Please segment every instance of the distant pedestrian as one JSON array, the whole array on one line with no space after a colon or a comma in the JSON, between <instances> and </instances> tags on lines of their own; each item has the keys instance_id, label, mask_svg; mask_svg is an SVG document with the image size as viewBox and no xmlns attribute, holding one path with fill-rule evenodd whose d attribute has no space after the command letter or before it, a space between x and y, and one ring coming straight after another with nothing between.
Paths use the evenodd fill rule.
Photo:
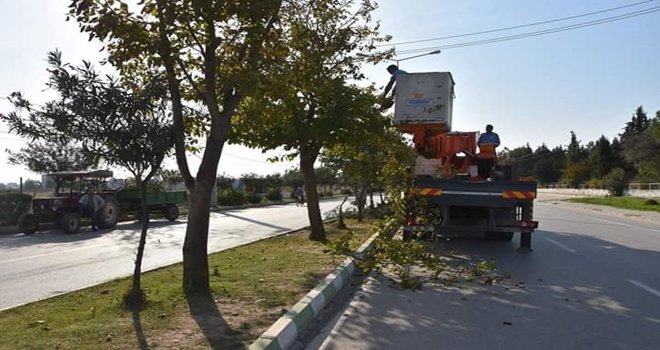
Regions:
<instances>
[{"instance_id":1,"label":"distant pedestrian","mask_svg":"<svg viewBox=\"0 0 660 350\"><path fill-rule=\"evenodd\" d=\"M300 206L304 204L305 202L305 193L302 187L299 187L294 191L294 195L296 199L296 205Z\"/></svg>"}]
</instances>

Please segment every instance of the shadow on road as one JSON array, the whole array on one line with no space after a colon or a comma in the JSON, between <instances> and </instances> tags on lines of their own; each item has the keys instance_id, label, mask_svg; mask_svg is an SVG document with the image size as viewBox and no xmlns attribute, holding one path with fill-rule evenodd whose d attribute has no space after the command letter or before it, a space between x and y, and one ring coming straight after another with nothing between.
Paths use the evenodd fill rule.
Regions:
<instances>
[{"instance_id":1,"label":"shadow on road","mask_svg":"<svg viewBox=\"0 0 660 350\"><path fill-rule=\"evenodd\" d=\"M271 224L246 217L233 214L232 214L228 212L222 212L222 214L227 216L230 217L235 218L249 222L263 226L275 229L279 231L287 231L291 229L289 228L288 228Z\"/></svg>"},{"instance_id":2,"label":"shadow on road","mask_svg":"<svg viewBox=\"0 0 660 350\"><path fill-rule=\"evenodd\" d=\"M439 242L436 248L448 254L459 254L471 259L496 259L498 272L509 276L501 284L487 285L458 280L449 283L432 280L419 291L403 290L392 284L389 275L377 273L359 290L351 303L344 311L341 327L335 330L331 341L320 347L318 343L308 349L360 348L366 343L372 349L436 348L437 343L448 349L582 349L587 348L648 349L657 348L660 336L657 330L660 323L656 296L643 289L644 283L658 286L653 262L660 261L660 254L657 250L641 249L631 244L621 244L576 232L539 230L534 233L534 253L516 253L517 242L491 242L480 239L459 237ZM550 240L560 242L574 251L555 246ZM635 269L640 266L650 266L648 271ZM621 236L631 233L621 230Z\"/></svg>"},{"instance_id":3,"label":"shadow on road","mask_svg":"<svg viewBox=\"0 0 660 350\"><path fill-rule=\"evenodd\" d=\"M79 232L72 234L65 234L60 230L54 226L47 230L42 232L38 232L32 235L25 235L21 233L3 237L0 240L0 248L7 250L38 244L63 243L69 243L69 246L75 246L75 243L89 241L103 236L108 237L116 236L120 241L131 242L131 248L133 248L133 243L139 239L139 233L141 229L141 222L128 221L126 222L118 223L116 227L111 229L100 229L97 231L91 231L89 227L81 227ZM182 224L181 220L172 222L161 220L150 222L150 230L178 225Z\"/></svg>"}]
</instances>

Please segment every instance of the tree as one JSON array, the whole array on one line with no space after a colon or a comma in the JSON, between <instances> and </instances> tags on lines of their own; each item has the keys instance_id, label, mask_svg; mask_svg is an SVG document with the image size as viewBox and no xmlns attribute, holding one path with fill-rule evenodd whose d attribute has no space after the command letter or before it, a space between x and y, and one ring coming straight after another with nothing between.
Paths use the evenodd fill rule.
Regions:
<instances>
[{"instance_id":1,"label":"tree","mask_svg":"<svg viewBox=\"0 0 660 350\"><path fill-rule=\"evenodd\" d=\"M380 118L380 124L375 124L369 129L354 130L357 136L352 138L325 150L322 157L324 164L341 174L344 184L351 187L355 196L358 213L358 221L363 221L367 192L377 184L381 183L390 185L391 178L402 179L407 167L412 163L411 151L405 144L399 132L394 129L386 118Z\"/></svg>"},{"instance_id":2,"label":"tree","mask_svg":"<svg viewBox=\"0 0 660 350\"><path fill-rule=\"evenodd\" d=\"M59 140L33 141L29 143L27 147L23 147L17 153L7 149L9 163L17 165L21 164L26 166L29 170L42 174L70 170L85 170L98 166L99 160L91 158L80 148L67 141L63 142ZM56 178L55 190L57 193L62 184L62 178Z\"/></svg>"},{"instance_id":3,"label":"tree","mask_svg":"<svg viewBox=\"0 0 660 350\"><path fill-rule=\"evenodd\" d=\"M158 169L154 175L153 175L151 183L154 184L162 190L163 189L171 190L177 184L182 183L182 179L178 170L168 169Z\"/></svg>"},{"instance_id":4,"label":"tree","mask_svg":"<svg viewBox=\"0 0 660 350\"><path fill-rule=\"evenodd\" d=\"M660 181L660 113L658 113L655 118L650 121L649 125L645 131L639 134L633 135L629 135L625 140L623 144L624 148L624 157L636 167L639 175L639 180L644 181Z\"/></svg>"},{"instance_id":5,"label":"tree","mask_svg":"<svg viewBox=\"0 0 660 350\"><path fill-rule=\"evenodd\" d=\"M567 148L566 154L567 162L574 164L578 163L583 160L585 160L588 156L588 151L582 146L580 144L581 141L577 140L576 132L571 131L571 139L569 144Z\"/></svg>"},{"instance_id":6,"label":"tree","mask_svg":"<svg viewBox=\"0 0 660 350\"><path fill-rule=\"evenodd\" d=\"M625 159L624 153L624 149L623 145L618 138L614 137L611 143L611 147L613 156L613 168L622 168L628 175L632 175L635 171L635 169L633 165Z\"/></svg>"},{"instance_id":7,"label":"tree","mask_svg":"<svg viewBox=\"0 0 660 350\"><path fill-rule=\"evenodd\" d=\"M503 151L499 153L498 158L500 162L504 162L511 161L513 168L513 173L514 177L524 177L532 175L532 171L533 167L532 157L534 153L528 142L525 146L518 147L510 150L506 147Z\"/></svg>"},{"instance_id":8,"label":"tree","mask_svg":"<svg viewBox=\"0 0 660 350\"><path fill-rule=\"evenodd\" d=\"M280 0L212 1L169 0L143 0L133 12L128 0L71 0L69 15L79 23L81 30L102 41L109 56L109 62L115 66L126 80L144 76L163 75L167 81L173 119L176 159L182 177L191 195L187 227L183 248L183 287L186 293L209 292L209 274L207 253L210 201L223 147L228 138L232 118L238 105L251 91L257 79L282 52L270 50L281 32L280 17L292 10L282 7L296 4ZM188 166L186 153L198 137L206 137L198 173L193 177ZM189 108L190 103L202 110Z\"/></svg>"},{"instance_id":9,"label":"tree","mask_svg":"<svg viewBox=\"0 0 660 350\"><path fill-rule=\"evenodd\" d=\"M602 178L612 170L615 164L614 152L608 139L603 134L595 143L589 154L589 163L591 170L591 176L597 178Z\"/></svg>"},{"instance_id":10,"label":"tree","mask_svg":"<svg viewBox=\"0 0 660 350\"><path fill-rule=\"evenodd\" d=\"M373 113L367 110L376 104L373 93L349 84L347 80L359 80L363 77L359 70L360 60L356 59L356 52L364 55L375 50L374 42L380 40L377 36L377 26L370 26L370 14L376 7L371 1L366 0L356 4L348 0L320 0L299 3L281 16L282 21L287 24L283 28L283 41L278 44L286 56L259 86L260 92L245 101L242 107L235 134L241 141L252 147L260 147L267 150L283 147L290 159L299 157L308 203L307 207L312 240L325 240L325 232L320 213L314 166L321 150L342 142L351 135L351 131L361 127Z\"/></svg>"},{"instance_id":11,"label":"tree","mask_svg":"<svg viewBox=\"0 0 660 350\"><path fill-rule=\"evenodd\" d=\"M636 110L631 119L624 128L624 133L620 134L621 142L625 143L628 138L636 136L644 133L650 125L650 122L645 111L644 111L642 106L639 106Z\"/></svg>"},{"instance_id":12,"label":"tree","mask_svg":"<svg viewBox=\"0 0 660 350\"><path fill-rule=\"evenodd\" d=\"M217 177L217 186L219 190L224 190L232 188L236 179L232 177L223 173Z\"/></svg>"},{"instance_id":13,"label":"tree","mask_svg":"<svg viewBox=\"0 0 660 350\"><path fill-rule=\"evenodd\" d=\"M325 187L327 186L331 187L337 183L337 175L336 171L326 166L321 166L323 167L315 168L315 173L318 184L322 186L322 191L326 192Z\"/></svg>"},{"instance_id":14,"label":"tree","mask_svg":"<svg viewBox=\"0 0 660 350\"><path fill-rule=\"evenodd\" d=\"M156 79L128 89L115 79L109 76L103 79L96 73L90 63L84 62L80 67L62 63L61 54L56 51L48 54L50 79L48 85L58 93L59 98L46 104L43 110L32 107L30 102L17 93L12 94L11 99L18 111L27 110L29 114L26 119L16 112L9 114L10 130L33 139L57 140L66 143L78 139L84 159L101 159L108 164L122 166L132 174L142 193L142 229L136 256L132 288L125 296L124 300L129 307L140 309L144 307L146 300L141 287L141 268L149 223L146 198L149 181L160 167L164 158L173 147L173 132L165 104L166 92L161 81Z\"/></svg>"},{"instance_id":15,"label":"tree","mask_svg":"<svg viewBox=\"0 0 660 350\"><path fill-rule=\"evenodd\" d=\"M297 169L287 169L283 175L282 177L283 185L291 187L293 189L300 187L304 184L304 180L303 180L301 172Z\"/></svg>"},{"instance_id":16,"label":"tree","mask_svg":"<svg viewBox=\"0 0 660 350\"><path fill-rule=\"evenodd\" d=\"M562 148L558 147L552 150L548 149L544 143L534 151L533 157L531 157L529 161L533 161L532 172L539 182L545 184L557 182L561 176L561 170L563 167L563 160L564 152Z\"/></svg>"}]
</instances>

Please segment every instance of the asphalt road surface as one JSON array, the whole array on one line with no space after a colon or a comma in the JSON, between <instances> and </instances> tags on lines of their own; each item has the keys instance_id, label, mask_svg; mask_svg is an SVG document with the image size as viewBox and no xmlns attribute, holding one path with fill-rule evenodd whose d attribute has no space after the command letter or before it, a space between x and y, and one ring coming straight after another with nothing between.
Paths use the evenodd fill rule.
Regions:
<instances>
[{"instance_id":1,"label":"asphalt road surface","mask_svg":"<svg viewBox=\"0 0 660 350\"><path fill-rule=\"evenodd\" d=\"M513 242L491 242L480 240L456 239L447 244L447 249L483 258L495 258L499 272L511 274L512 279L506 285L484 286L464 284L454 287L426 286L420 291L396 289L384 275L371 275L345 303L335 306L338 310L325 325L316 328L317 337L308 336L307 349L656 349L660 349L660 228L657 224L594 212L581 211L557 205L538 203L535 207L535 218L540 221L540 229L533 233L533 253L527 254L515 252L519 243L517 233Z\"/></svg>"},{"instance_id":2,"label":"asphalt road surface","mask_svg":"<svg viewBox=\"0 0 660 350\"><path fill-rule=\"evenodd\" d=\"M39 232L31 236L19 235L0 235L0 310L90 286L116 278L131 275L134 268L134 259L141 227L140 223L120 223L115 229L90 232L88 228L82 228L79 233L67 235L58 230ZM229 211L211 214L209 234L209 252L215 252L308 226L307 208L290 204ZM181 261L186 222L182 220L170 223L165 221L153 221L149 231L143 264L143 271L171 264ZM340 203L342 199L332 199L320 202L322 214L332 210Z\"/></svg>"}]
</instances>

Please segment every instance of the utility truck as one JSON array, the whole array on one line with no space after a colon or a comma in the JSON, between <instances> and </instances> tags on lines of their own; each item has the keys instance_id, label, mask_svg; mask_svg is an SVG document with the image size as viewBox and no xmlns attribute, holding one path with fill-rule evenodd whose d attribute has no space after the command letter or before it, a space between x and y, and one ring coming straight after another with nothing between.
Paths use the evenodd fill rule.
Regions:
<instances>
[{"instance_id":1,"label":"utility truck","mask_svg":"<svg viewBox=\"0 0 660 350\"><path fill-rule=\"evenodd\" d=\"M479 234L490 240L512 241L515 231L520 233L520 250L531 251L531 234L539 223L533 220L533 203L536 196L537 184L534 180L516 178L512 163L498 164L494 144L476 144L480 133L475 131L466 132L452 131L452 114L455 84L451 73L446 72L400 74L396 80L394 125L400 130L411 135L417 156L412 174L414 178L403 235L405 239L426 235Z\"/></svg>"}]
</instances>

